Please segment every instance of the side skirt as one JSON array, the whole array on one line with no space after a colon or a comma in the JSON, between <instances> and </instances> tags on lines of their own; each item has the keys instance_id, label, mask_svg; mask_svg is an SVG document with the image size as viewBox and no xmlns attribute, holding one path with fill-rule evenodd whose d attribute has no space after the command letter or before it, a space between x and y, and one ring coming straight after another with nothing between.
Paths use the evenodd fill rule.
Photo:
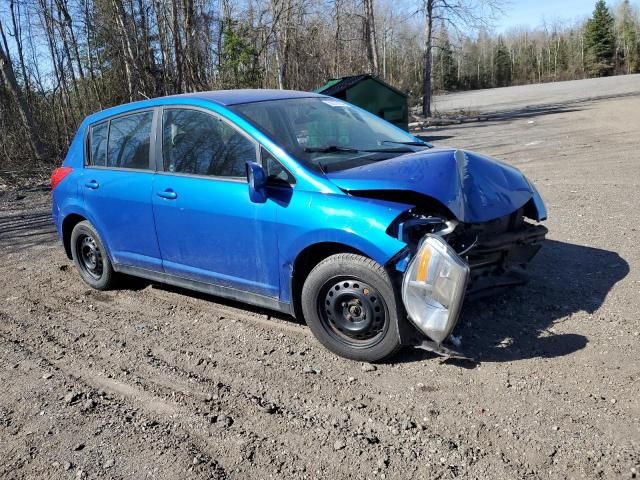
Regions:
<instances>
[{"instance_id":1,"label":"side skirt","mask_svg":"<svg viewBox=\"0 0 640 480\"><path fill-rule=\"evenodd\" d=\"M280 302L276 297L269 297L228 287L202 282L161 272L154 271L138 267L119 264L121 265L114 265L114 270L118 272L187 289L236 301L293 315L292 306L290 303Z\"/></svg>"}]
</instances>

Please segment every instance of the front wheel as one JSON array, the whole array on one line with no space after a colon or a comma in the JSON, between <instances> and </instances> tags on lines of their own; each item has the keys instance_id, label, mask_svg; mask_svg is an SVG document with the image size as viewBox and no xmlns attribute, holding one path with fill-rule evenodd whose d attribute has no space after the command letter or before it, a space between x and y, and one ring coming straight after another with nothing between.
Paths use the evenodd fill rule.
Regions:
<instances>
[{"instance_id":1,"label":"front wheel","mask_svg":"<svg viewBox=\"0 0 640 480\"><path fill-rule=\"evenodd\" d=\"M378 361L395 353L400 347L397 324L399 314L391 281L383 267L371 259L355 254L344 254L332 255L315 266L306 279L302 292L302 310L307 323L316 337L326 348L339 355L350 359L370 362Z\"/></svg>"},{"instance_id":2,"label":"front wheel","mask_svg":"<svg viewBox=\"0 0 640 480\"><path fill-rule=\"evenodd\" d=\"M101 239L92 224L87 221L81 221L73 229L70 242L73 261L83 280L90 286L99 290L105 290L110 288L114 282L115 273Z\"/></svg>"}]
</instances>

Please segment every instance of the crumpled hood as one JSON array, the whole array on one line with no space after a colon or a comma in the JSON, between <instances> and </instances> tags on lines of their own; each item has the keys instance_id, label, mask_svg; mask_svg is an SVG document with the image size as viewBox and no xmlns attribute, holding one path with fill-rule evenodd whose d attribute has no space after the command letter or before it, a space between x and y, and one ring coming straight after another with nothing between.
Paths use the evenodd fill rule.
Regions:
<instances>
[{"instance_id":1,"label":"crumpled hood","mask_svg":"<svg viewBox=\"0 0 640 480\"><path fill-rule=\"evenodd\" d=\"M526 204L533 195L533 188L524 175L517 169L490 158L468 151L448 149L433 149L399 156L395 158L341 171L328 173L327 177L340 188L349 192L365 191L404 190L419 193L436 199L448 208L460 222L477 223L492 220L509 214Z\"/></svg>"}]
</instances>

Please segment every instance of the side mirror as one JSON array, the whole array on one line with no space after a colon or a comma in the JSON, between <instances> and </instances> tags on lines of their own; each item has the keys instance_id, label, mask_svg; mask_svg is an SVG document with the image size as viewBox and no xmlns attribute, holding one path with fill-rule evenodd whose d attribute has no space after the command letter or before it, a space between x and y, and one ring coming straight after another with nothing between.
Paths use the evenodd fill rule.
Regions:
<instances>
[{"instance_id":1,"label":"side mirror","mask_svg":"<svg viewBox=\"0 0 640 480\"><path fill-rule=\"evenodd\" d=\"M266 189L267 179L266 173L261 165L255 162L247 161L246 163L249 194L250 200L255 203L265 203L267 199Z\"/></svg>"}]
</instances>

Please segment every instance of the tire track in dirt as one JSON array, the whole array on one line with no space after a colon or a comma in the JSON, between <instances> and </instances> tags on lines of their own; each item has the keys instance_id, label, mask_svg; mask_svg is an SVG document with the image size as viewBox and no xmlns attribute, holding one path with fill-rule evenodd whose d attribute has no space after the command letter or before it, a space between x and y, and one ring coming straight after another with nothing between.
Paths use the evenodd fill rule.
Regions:
<instances>
[{"instance_id":1,"label":"tire track in dirt","mask_svg":"<svg viewBox=\"0 0 640 480\"><path fill-rule=\"evenodd\" d=\"M7 334L3 327L0 340L5 358L7 353L13 351L13 358L20 357L22 361L13 367L32 371L35 367L48 382L53 376L58 383L63 382L63 387L74 386L64 399L70 408L83 398L86 399L83 418L91 414L86 411L101 408L103 416L108 411L112 427L114 421L120 424L118 429L128 429L133 417L128 416L122 421L121 411L128 411L137 418L137 423L150 427L147 431L147 435L156 432L162 436L154 441L163 445L165 449L177 449L199 460L186 468L191 474L198 478L224 479L228 476L225 471L211 455L209 446L197 434L184 427L190 427L179 420L189 415L177 407L161 400L133 386L104 377L93 371L76 367L70 368L65 360L50 359L42 352ZM78 477L95 474L101 470L100 465L85 464L76 472ZM5 325L9 317L0 311L0 319ZM76 451L85 449L84 443L70 450ZM83 423L84 418L75 425L66 427L72 429ZM53 424L60 428L65 428L59 420ZM133 431L128 433L128 438L135 438ZM59 457L64 457L66 452L58 452ZM168 432L172 438L168 441L165 436ZM100 476L106 476L106 472L101 472ZM21 431L18 424L16 432ZM88 402L91 407L85 407Z\"/></svg>"},{"instance_id":2,"label":"tire track in dirt","mask_svg":"<svg viewBox=\"0 0 640 480\"><path fill-rule=\"evenodd\" d=\"M307 433L306 438L288 434L289 440L285 440L280 446L290 450L309 441L308 429L319 429L321 433L316 440L321 441L322 436L329 436L331 432L330 417L339 418L342 413L339 404L355 403L355 407L349 407L348 420L334 423L345 423L350 422L366 424L368 415L377 416L377 408L372 398L356 397L361 400L365 400L370 405L365 405L361 402L353 402L357 399L348 394L335 396L335 393L329 396L323 395L321 388L315 389L318 384L312 381L314 385L308 384L300 390L300 394L320 397L310 405L308 399L300 404L297 411L280 397L275 397L282 414L286 414L289 425L298 423ZM162 363L164 367L163 372L152 369L148 371L144 363L140 363L135 354L129 358L120 358L117 364L137 366L126 374L136 379L136 383L151 391L160 398L165 398L174 394L178 390L194 389L192 385L182 383L180 376L187 376L190 381L202 382L191 370L183 370L191 365L178 366L174 363L176 359L175 352L169 352L167 357L167 353L155 347L145 342L143 336L135 334L128 342L136 346L136 352L151 351L154 363ZM91 333L83 337L83 332L72 332L67 329L78 325L85 328L89 327L89 332L95 332L82 319L87 312L81 311L87 306L82 303L70 302L65 310L72 317L67 317L65 326L56 328L62 335L53 337L45 330L44 335L55 348L64 348L73 350L73 364L93 362L101 366L104 371L118 371L118 365L111 364L112 352L108 350L99 355L94 349L84 360L83 348L74 348L77 339L81 338L83 344L91 344L95 339ZM370 427L356 432L355 438L363 441L363 448L375 449L382 458L388 458L387 447L394 444L394 438L400 433L393 433L398 428L382 425L377 428ZM258 399L266 392L271 390L269 385L263 385L260 391L246 390L248 385L237 385L242 382L232 374L224 380L232 385L231 391L240 391L225 401L223 397L223 404L234 406L227 412L238 418L247 417L245 421L251 421L254 417L242 411L242 404L247 402L247 398ZM277 436L287 433L283 422L276 415L273 420L259 426L261 431L265 431ZM426 449L413 447L409 448L401 448L398 453L400 458L424 456ZM241 358L236 361L225 361L225 368L233 371L237 369L245 369L246 358ZM110 336L117 335L118 326L103 325L99 330L103 337L105 332ZM456 443L451 440L445 442L440 436L429 433L426 437L431 439L429 443ZM301 383L295 380L301 375L296 372L285 384L299 385ZM386 404L381 412L386 416L402 416L388 411ZM331 441L326 449L319 457L331 456ZM358 414L359 408L373 407L367 415ZM207 387L216 381L212 378L206 378ZM330 463L326 467L322 467L320 471L332 471ZM325 402L330 405L327 409L320 406ZM159 382L168 388L157 388ZM255 376L249 376L249 383L252 383ZM30 338L29 332L25 332L25 337ZM236 457L226 452L227 457ZM410 428L415 428L415 424L410 424ZM395 458L395 462L404 461ZM105 346L101 346L101 350L105 350ZM221 373L216 372L219 379ZM430 450L436 450L432 445ZM375 456L369 460L376 460ZM182 355L177 359L186 357ZM158 382L158 377L163 380ZM380 447L374 446L380 443Z\"/></svg>"}]
</instances>

